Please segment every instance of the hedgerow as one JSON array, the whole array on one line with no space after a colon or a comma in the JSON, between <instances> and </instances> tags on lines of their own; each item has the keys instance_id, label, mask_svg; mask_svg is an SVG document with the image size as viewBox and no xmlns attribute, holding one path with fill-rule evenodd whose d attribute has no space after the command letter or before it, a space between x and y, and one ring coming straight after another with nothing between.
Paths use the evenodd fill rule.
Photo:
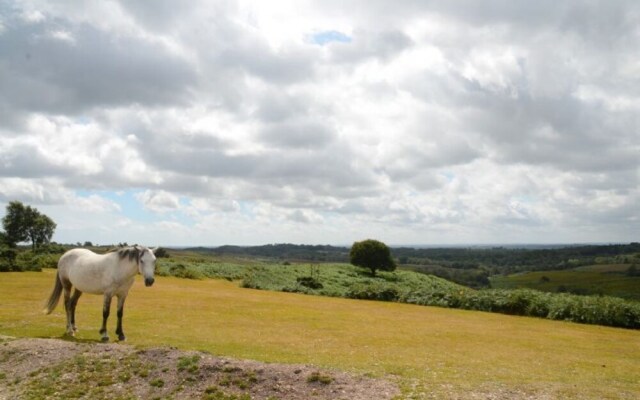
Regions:
<instances>
[{"instance_id":1,"label":"hedgerow","mask_svg":"<svg viewBox=\"0 0 640 400\"><path fill-rule=\"evenodd\" d=\"M432 306L436 306L536 317L574 322L636 329L640 328L640 304L636 302L608 296L583 296L561 293L562 294L542 292L529 289L501 290L495 288L486 290L466 290L454 292L434 292L426 291L410 293L400 300L409 303Z\"/></svg>"}]
</instances>

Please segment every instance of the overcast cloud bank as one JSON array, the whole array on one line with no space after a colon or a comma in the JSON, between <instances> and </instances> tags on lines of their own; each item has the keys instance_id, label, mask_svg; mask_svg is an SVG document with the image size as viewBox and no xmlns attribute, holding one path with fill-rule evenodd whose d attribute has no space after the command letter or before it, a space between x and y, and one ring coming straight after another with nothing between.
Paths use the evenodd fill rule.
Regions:
<instances>
[{"instance_id":1,"label":"overcast cloud bank","mask_svg":"<svg viewBox=\"0 0 640 400\"><path fill-rule=\"evenodd\" d=\"M640 3L634 1L556 2L469 1L447 2L409 1L358 1L202 2L175 3L167 0L144 3L105 1L94 4L48 1L9 1L0 6L0 207L15 199L36 206L58 223L55 241L131 242L171 245L261 244L279 242L344 244L371 236L392 243L480 243L625 242L638 240L640 186Z\"/></svg>"}]
</instances>

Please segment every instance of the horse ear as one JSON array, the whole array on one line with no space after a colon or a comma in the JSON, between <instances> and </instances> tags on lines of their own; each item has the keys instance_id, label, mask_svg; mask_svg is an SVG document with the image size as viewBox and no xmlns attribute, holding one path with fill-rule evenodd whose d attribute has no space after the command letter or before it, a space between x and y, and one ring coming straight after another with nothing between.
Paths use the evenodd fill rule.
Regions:
<instances>
[{"instance_id":1,"label":"horse ear","mask_svg":"<svg viewBox=\"0 0 640 400\"><path fill-rule=\"evenodd\" d=\"M160 247L153 247L155 248L150 248L151 252L155 254L156 252L159 248Z\"/></svg>"}]
</instances>

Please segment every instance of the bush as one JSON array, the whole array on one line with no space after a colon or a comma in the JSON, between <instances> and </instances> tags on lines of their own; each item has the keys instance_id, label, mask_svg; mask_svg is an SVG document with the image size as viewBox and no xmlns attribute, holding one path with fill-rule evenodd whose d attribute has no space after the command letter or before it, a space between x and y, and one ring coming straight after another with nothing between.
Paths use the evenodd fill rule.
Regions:
<instances>
[{"instance_id":1,"label":"bush","mask_svg":"<svg viewBox=\"0 0 640 400\"><path fill-rule=\"evenodd\" d=\"M14 271L40 271L43 269L40 265L39 256L31 251L22 251L17 254L13 268Z\"/></svg>"},{"instance_id":2,"label":"bush","mask_svg":"<svg viewBox=\"0 0 640 400\"><path fill-rule=\"evenodd\" d=\"M422 305L435 306L527 316L589 324L594 324L635 329L640 328L640 303L613 297L601 296L582 296L564 293L555 293L541 292L529 289L503 290L467 290L447 292L440 291L418 290L407 293L400 301ZM369 299L376 299L370 295ZM365 289L360 292L366 293Z\"/></svg>"},{"instance_id":3,"label":"bush","mask_svg":"<svg viewBox=\"0 0 640 400\"><path fill-rule=\"evenodd\" d=\"M154 254L156 257L157 258L169 258L170 256L166 249L159 247L154 253Z\"/></svg>"},{"instance_id":4,"label":"bush","mask_svg":"<svg viewBox=\"0 0 640 400\"><path fill-rule=\"evenodd\" d=\"M57 264L60 257L60 254L37 254L34 258L37 268L41 269L44 268L57 268Z\"/></svg>"},{"instance_id":5,"label":"bush","mask_svg":"<svg viewBox=\"0 0 640 400\"><path fill-rule=\"evenodd\" d=\"M169 275L174 276L179 278L192 279L203 279L204 277L202 273L193 267L187 267L182 264L177 264L169 267Z\"/></svg>"},{"instance_id":6,"label":"bush","mask_svg":"<svg viewBox=\"0 0 640 400\"><path fill-rule=\"evenodd\" d=\"M376 283L359 283L352 286L347 292L345 297L356 299L376 300L385 301L398 301L400 298L400 291L397 285L374 282Z\"/></svg>"},{"instance_id":7,"label":"bush","mask_svg":"<svg viewBox=\"0 0 640 400\"><path fill-rule=\"evenodd\" d=\"M17 250L8 246L4 246L0 245L0 272L12 271L15 265L15 260L17 256Z\"/></svg>"},{"instance_id":8,"label":"bush","mask_svg":"<svg viewBox=\"0 0 640 400\"><path fill-rule=\"evenodd\" d=\"M323 284L316 279L312 277L308 276L303 276L305 277L298 277L296 280L299 284L308 288L313 289L321 289L324 287Z\"/></svg>"}]
</instances>

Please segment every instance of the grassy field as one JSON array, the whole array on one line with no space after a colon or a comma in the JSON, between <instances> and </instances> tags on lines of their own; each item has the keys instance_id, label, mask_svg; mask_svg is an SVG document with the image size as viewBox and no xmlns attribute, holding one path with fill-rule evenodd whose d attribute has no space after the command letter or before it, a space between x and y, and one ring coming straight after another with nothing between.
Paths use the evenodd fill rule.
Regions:
<instances>
[{"instance_id":1,"label":"grassy field","mask_svg":"<svg viewBox=\"0 0 640 400\"><path fill-rule=\"evenodd\" d=\"M130 344L142 346L174 346L184 349L206 350L214 354L272 362L304 363L398 379L404 389L404 398L470 398L473 394L485 399L489 394L514 392L556 398L631 399L640 397L640 333L636 330L628 330L468 311L243 289L225 280L189 280L159 276L153 288L145 288L139 279L134 286L126 303L124 325ZM49 317L39 312L53 284L55 270L46 270L41 273L4 273L0 275L2 302L0 309L0 334L23 337L60 337L64 331L64 314L61 306ZM79 302L77 316L80 340L98 341L101 316L101 297L84 295ZM108 327L113 337L115 314Z\"/></svg>"},{"instance_id":2,"label":"grassy field","mask_svg":"<svg viewBox=\"0 0 640 400\"><path fill-rule=\"evenodd\" d=\"M599 294L620 297L635 300L640 300L640 276L629 277L625 273L629 266L628 264L612 264L608 265L597 265L581 267L568 270L531 272L515 274L507 276L496 276L491 278L492 287L508 289L521 288L527 288L544 291L555 292L562 290L584 294Z\"/></svg>"}]
</instances>

